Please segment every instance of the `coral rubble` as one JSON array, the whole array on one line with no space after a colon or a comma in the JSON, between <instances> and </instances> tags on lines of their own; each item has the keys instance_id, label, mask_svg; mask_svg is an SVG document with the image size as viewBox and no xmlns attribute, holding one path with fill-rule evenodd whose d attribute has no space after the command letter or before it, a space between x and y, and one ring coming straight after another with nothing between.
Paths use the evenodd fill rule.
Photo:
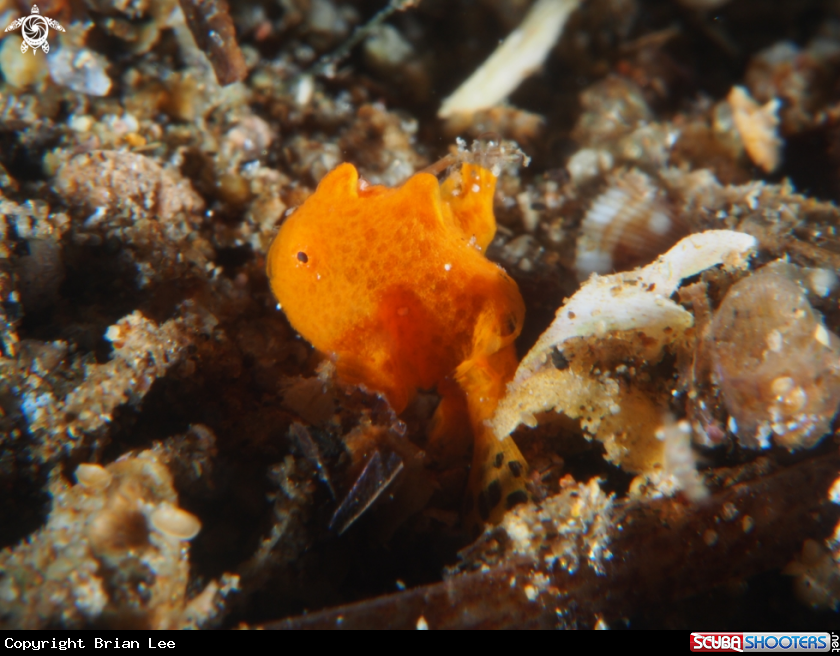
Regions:
<instances>
[{"instance_id":1,"label":"coral rubble","mask_svg":"<svg viewBox=\"0 0 840 656\"><path fill-rule=\"evenodd\" d=\"M57 474L50 483L52 507L45 526L18 547L0 552L0 619L4 626L29 629L53 626L78 627L105 622L154 628L179 628L200 622L215 614L212 598L219 593L218 583L211 584L210 604L200 595L191 601L187 597L189 550L184 546L201 528L196 517L177 507L177 498L165 460L150 450L118 459L107 468L83 463L76 470L77 483L71 486Z\"/></svg>"}]
</instances>

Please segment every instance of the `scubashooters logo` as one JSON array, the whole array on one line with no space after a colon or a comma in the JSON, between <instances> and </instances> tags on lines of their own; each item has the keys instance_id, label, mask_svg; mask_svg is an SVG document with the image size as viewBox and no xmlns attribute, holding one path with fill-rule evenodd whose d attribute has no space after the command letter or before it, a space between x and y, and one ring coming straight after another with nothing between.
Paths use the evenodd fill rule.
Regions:
<instances>
[{"instance_id":1,"label":"scubashooters logo","mask_svg":"<svg viewBox=\"0 0 840 656\"><path fill-rule=\"evenodd\" d=\"M785 633L777 632L755 633L737 633L695 632L691 634L690 651L695 652L826 652L832 648L832 639L828 633L815 633L795 632Z\"/></svg>"},{"instance_id":2,"label":"scubashooters logo","mask_svg":"<svg viewBox=\"0 0 840 656\"><path fill-rule=\"evenodd\" d=\"M49 51L49 44L47 40L50 28L63 32L66 30L55 20L41 15L38 6L34 5L31 10L30 15L19 18L12 22L5 30L7 32L22 28L22 33L23 43L21 43L21 52L26 53L29 48L32 48L33 56L40 47L46 55Z\"/></svg>"}]
</instances>

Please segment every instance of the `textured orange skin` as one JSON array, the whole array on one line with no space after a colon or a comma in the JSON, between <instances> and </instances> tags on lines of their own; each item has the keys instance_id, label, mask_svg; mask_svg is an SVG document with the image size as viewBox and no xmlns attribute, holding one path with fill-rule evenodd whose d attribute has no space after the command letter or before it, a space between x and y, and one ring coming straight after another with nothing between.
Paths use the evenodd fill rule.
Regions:
<instances>
[{"instance_id":1,"label":"textured orange skin","mask_svg":"<svg viewBox=\"0 0 840 656\"><path fill-rule=\"evenodd\" d=\"M463 423L464 393L474 434L486 438L490 435L483 422L491 416L517 366L513 342L521 330L525 307L515 282L500 268L482 255L496 230L492 207L496 177L478 165L463 164L459 173L440 185L433 175L419 172L397 189L360 185L356 168L344 163L323 178L314 194L286 220L270 249L267 268L272 289L293 327L319 350L334 356L339 379L382 393L397 413L403 411L418 389L438 388L443 397L436 432L442 434ZM490 443L476 446L476 459L493 447Z\"/></svg>"}]
</instances>

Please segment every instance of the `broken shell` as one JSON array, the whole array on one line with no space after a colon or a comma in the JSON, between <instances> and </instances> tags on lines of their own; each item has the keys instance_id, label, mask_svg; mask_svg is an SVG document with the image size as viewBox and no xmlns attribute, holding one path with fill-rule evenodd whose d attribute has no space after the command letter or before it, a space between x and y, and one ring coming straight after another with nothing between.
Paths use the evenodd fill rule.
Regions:
<instances>
[{"instance_id":1,"label":"broken shell","mask_svg":"<svg viewBox=\"0 0 840 656\"><path fill-rule=\"evenodd\" d=\"M666 251L689 232L687 226L669 207L660 191L646 175L634 169L618 175L608 189L595 199L584 218L577 244L575 267L580 280L586 280L592 273L605 274L627 270L648 263Z\"/></svg>"},{"instance_id":2,"label":"broken shell","mask_svg":"<svg viewBox=\"0 0 840 656\"><path fill-rule=\"evenodd\" d=\"M87 488L94 489L104 489L112 482L112 474L99 464L80 464L75 471L75 475L77 482Z\"/></svg>"},{"instance_id":3,"label":"broken shell","mask_svg":"<svg viewBox=\"0 0 840 656\"><path fill-rule=\"evenodd\" d=\"M511 434L520 423L537 425L537 415L551 409L575 420L580 419L582 428L604 445L607 459L627 471L642 473L657 486L664 485L678 472L681 486L698 499L704 492L690 477L684 431L680 431L665 452L665 444L654 435L662 420L662 403L648 394L636 373L617 376L605 375L600 354L622 353L621 359L658 363L666 349L682 342L694 325L694 316L669 298L684 280L720 263L729 269L746 268L749 255L757 243L753 236L732 231L708 231L688 236L650 265L631 272L590 278L558 311L555 320L524 358L490 422L499 440Z\"/></svg>"},{"instance_id":4,"label":"broken shell","mask_svg":"<svg viewBox=\"0 0 840 656\"><path fill-rule=\"evenodd\" d=\"M735 420L738 439L748 446L769 446L769 435L775 434L777 442L791 450L812 447L827 433L840 400L840 339L825 328L819 313L812 308L800 286L789 277L790 264L771 264L753 275L738 282L729 291L712 321L713 345L713 364L727 409Z\"/></svg>"},{"instance_id":5,"label":"broken shell","mask_svg":"<svg viewBox=\"0 0 840 656\"><path fill-rule=\"evenodd\" d=\"M781 104L779 100L774 98L763 106L758 105L745 88L735 85L726 99L732 107L735 126L742 139L746 151L752 161L767 173L772 173L781 163L781 151L783 143L776 132L779 124L778 111Z\"/></svg>"},{"instance_id":6,"label":"broken shell","mask_svg":"<svg viewBox=\"0 0 840 656\"><path fill-rule=\"evenodd\" d=\"M179 508L167 503L161 503L151 514L149 520L154 529L168 536L177 538L181 540L189 540L195 537L201 529L201 522L197 517Z\"/></svg>"}]
</instances>

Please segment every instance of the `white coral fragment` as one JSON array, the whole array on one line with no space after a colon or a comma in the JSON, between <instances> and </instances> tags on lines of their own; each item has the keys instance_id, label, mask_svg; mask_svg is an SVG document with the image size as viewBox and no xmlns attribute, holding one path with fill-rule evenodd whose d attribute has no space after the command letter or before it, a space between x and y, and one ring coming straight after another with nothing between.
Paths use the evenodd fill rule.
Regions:
<instances>
[{"instance_id":1,"label":"white coral fragment","mask_svg":"<svg viewBox=\"0 0 840 656\"><path fill-rule=\"evenodd\" d=\"M605 276L594 276L557 312L555 320L521 362L514 379L514 387L535 373L548 362L551 349L571 338L602 334L612 331L644 328L649 337L652 332L660 333L674 321L687 327L693 324L692 316L668 298L684 279L720 263L737 268L745 267L747 256L756 244L755 238L744 233L722 230L703 232L686 237L650 265L628 272Z\"/></svg>"},{"instance_id":2,"label":"white coral fragment","mask_svg":"<svg viewBox=\"0 0 840 656\"><path fill-rule=\"evenodd\" d=\"M460 86L444 101L438 113L439 118L447 118L457 114L469 114L492 107L503 100L518 87L521 82L539 68L562 32L569 15L580 5L580 0L537 0L519 27L511 33L485 62Z\"/></svg>"},{"instance_id":3,"label":"white coral fragment","mask_svg":"<svg viewBox=\"0 0 840 656\"><path fill-rule=\"evenodd\" d=\"M608 460L632 472L651 472L665 466L664 442L655 438L664 411L662 402L650 396L632 374L616 376L602 362L612 359L617 370L630 371L622 361L656 363L668 345L679 345L694 322L694 316L669 298L682 280L718 264L744 269L756 241L751 235L731 231L708 231L686 237L652 264L636 270L602 277L595 275L557 312L556 319L522 361L491 423L498 438L503 439L522 423L531 424L538 413L549 411L561 412L573 419L580 419L584 430L604 444Z\"/></svg>"},{"instance_id":4,"label":"white coral fragment","mask_svg":"<svg viewBox=\"0 0 840 656\"><path fill-rule=\"evenodd\" d=\"M776 97L761 107L742 86L733 86L727 99L732 108L735 126L744 144L744 148L752 161L767 173L771 173L779 166L781 159L781 150L783 143L777 133L779 122L778 111L781 104Z\"/></svg>"}]
</instances>

